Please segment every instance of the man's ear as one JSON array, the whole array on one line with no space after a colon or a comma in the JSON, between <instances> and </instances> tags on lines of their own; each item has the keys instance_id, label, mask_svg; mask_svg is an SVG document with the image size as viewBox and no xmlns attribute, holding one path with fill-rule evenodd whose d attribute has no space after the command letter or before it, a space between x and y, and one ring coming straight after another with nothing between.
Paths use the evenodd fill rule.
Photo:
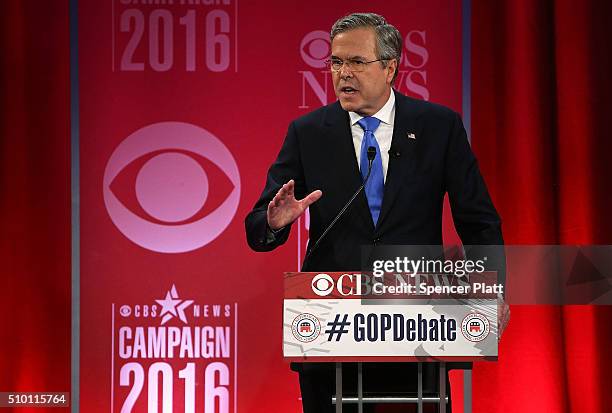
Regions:
<instances>
[{"instance_id":1,"label":"man's ear","mask_svg":"<svg viewBox=\"0 0 612 413\"><path fill-rule=\"evenodd\" d=\"M392 85L392 81L396 71L398 67L397 59L392 59L388 61L387 68L389 72L387 76L387 82Z\"/></svg>"}]
</instances>

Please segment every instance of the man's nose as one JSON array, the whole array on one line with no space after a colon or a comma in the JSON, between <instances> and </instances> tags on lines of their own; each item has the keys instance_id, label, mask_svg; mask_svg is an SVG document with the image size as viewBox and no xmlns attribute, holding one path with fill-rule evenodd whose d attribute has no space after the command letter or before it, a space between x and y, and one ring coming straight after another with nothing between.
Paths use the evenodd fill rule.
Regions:
<instances>
[{"instance_id":1,"label":"man's nose","mask_svg":"<svg viewBox=\"0 0 612 413\"><path fill-rule=\"evenodd\" d=\"M339 72L341 79L344 79L352 77L353 74L346 64L343 64Z\"/></svg>"}]
</instances>

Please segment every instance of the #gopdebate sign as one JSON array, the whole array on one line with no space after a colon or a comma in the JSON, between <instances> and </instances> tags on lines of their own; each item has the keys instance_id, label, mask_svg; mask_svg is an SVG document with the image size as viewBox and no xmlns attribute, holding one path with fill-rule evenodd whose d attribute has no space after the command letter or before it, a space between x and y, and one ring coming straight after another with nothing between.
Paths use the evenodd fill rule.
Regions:
<instances>
[{"instance_id":1,"label":"#gopdebate sign","mask_svg":"<svg viewBox=\"0 0 612 413\"><path fill-rule=\"evenodd\" d=\"M232 400L235 407L237 355L236 331L238 303L213 303L199 302L180 293L175 284L168 289L144 303L128 303L112 304L111 395L111 411L129 412L136 411L162 412L183 411L187 413L199 412L212 413L229 413Z\"/></svg>"},{"instance_id":2,"label":"#gopdebate sign","mask_svg":"<svg viewBox=\"0 0 612 413\"><path fill-rule=\"evenodd\" d=\"M496 358L498 349L497 328L497 300L493 282L496 278L496 273L467 274L459 284L455 276L449 278L444 274L422 274L377 278L367 274L339 273L285 273L285 288L283 334L283 352L286 359L294 361L353 361L365 357L374 357L390 361L412 359L472 360L482 358Z\"/></svg>"}]
</instances>

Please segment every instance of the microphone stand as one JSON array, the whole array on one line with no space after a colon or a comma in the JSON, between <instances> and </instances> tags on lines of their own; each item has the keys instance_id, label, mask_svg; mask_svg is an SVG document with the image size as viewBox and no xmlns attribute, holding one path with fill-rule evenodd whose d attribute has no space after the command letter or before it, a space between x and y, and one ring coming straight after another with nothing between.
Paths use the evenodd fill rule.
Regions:
<instances>
[{"instance_id":1,"label":"microphone stand","mask_svg":"<svg viewBox=\"0 0 612 413\"><path fill-rule=\"evenodd\" d=\"M368 165L368 171L366 176L362 184L343 207L340 211L327 227L309 250L306 255L305 260L311 257L312 253L316 250L320 243L327 234L349 207L357 196L363 191L371 173L373 161L376 155L376 147L370 146L367 151Z\"/></svg>"}]
</instances>

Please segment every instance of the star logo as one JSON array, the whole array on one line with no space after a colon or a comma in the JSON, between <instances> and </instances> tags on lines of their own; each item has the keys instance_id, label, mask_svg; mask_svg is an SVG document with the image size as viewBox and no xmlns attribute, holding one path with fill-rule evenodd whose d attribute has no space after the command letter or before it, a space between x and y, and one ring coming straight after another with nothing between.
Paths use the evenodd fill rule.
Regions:
<instances>
[{"instance_id":1,"label":"star logo","mask_svg":"<svg viewBox=\"0 0 612 413\"><path fill-rule=\"evenodd\" d=\"M171 289L167 293L164 299L154 300L163 307L160 314L162 318L161 324L163 325L173 317L177 317L186 324L187 320L184 312L187 307L193 303L193 300L183 300L179 299L175 285L173 284Z\"/></svg>"}]
</instances>

